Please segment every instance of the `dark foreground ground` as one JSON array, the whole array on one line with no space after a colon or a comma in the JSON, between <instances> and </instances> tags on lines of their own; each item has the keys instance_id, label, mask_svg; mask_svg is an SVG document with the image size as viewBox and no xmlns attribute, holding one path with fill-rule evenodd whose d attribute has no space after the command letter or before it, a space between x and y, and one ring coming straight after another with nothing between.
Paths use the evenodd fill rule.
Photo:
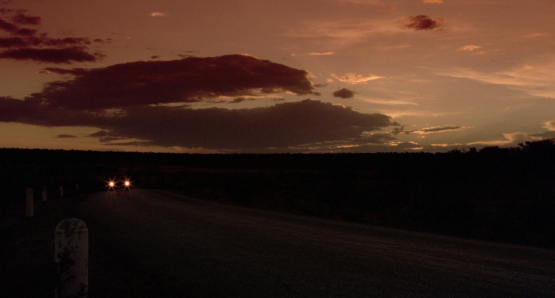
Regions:
<instances>
[{"instance_id":1,"label":"dark foreground ground","mask_svg":"<svg viewBox=\"0 0 555 298\"><path fill-rule=\"evenodd\" d=\"M8 297L53 297L53 232L56 224L65 217L79 217L87 223L90 231L90 297L553 297L555 290L555 251L471 240L377 227L253 209L202 201L166 192L134 189L130 191L102 191L91 195L53 200L38 206L36 216L31 219L12 219L0 228L8 244L2 251L1 269L11 273L0 285Z\"/></svg>"},{"instance_id":2,"label":"dark foreground ground","mask_svg":"<svg viewBox=\"0 0 555 298\"><path fill-rule=\"evenodd\" d=\"M35 205L35 214L33 218L27 219L22 216L16 217L4 218L0 226L0 238L2 242L0 249L0 271L3 276L0 280L0 296L13 298L54 297L55 278L54 253L54 232L57 224L62 220L72 216L72 209L80 202L84 200L84 196L74 196L63 199L57 198L42 204ZM155 290L149 288L119 256L119 255L109 248L114 239L107 237L102 237L103 231L93 228L89 232L89 237L96 243L89 246L89 284L94 284L94 290L89 297L160 297Z\"/></svg>"},{"instance_id":3,"label":"dark foreground ground","mask_svg":"<svg viewBox=\"0 0 555 298\"><path fill-rule=\"evenodd\" d=\"M129 177L137 189L165 189L211 202L323 219L468 239L553 250L555 246L555 194L553 187L555 176L555 145L552 140L523 145L519 148L505 148L487 147L481 150L457 151L441 154L414 153L390 154L300 154L255 155L243 154L215 155L166 154L0 149L0 234L0 271L10 273L7 279L0 279L0 289L16 290L25 295L13 297L50 297L53 248L51 236L57 223L70 214L68 207L94 193L104 191L108 179ZM103 244L91 249L91 256L97 253L96 264L91 263L91 279L107 279L113 282L94 282L113 288L102 290L102 297L133 297L151 297L160 291L133 273L128 264L103 247L111 247ZM25 189L31 187L35 192L36 217L28 220L24 218L25 203ZM44 186L49 194L48 203L43 204L39 198ZM110 244L113 239L99 237L97 242ZM64 186L65 198L60 200L59 185ZM97 233L99 229L92 229L91 238ZM122 283L117 280L132 281Z\"/></svg>"}]
</instances>

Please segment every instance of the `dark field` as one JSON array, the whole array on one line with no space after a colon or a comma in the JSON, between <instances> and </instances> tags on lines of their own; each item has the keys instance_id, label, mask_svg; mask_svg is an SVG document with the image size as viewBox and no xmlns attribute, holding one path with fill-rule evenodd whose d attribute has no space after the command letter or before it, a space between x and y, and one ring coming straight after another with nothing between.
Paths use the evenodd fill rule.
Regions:
<instances>
[{"instance_id":1,"label":"dark field","mask_svg":"<svg viewBox=\"0 0 555 298\"><path fill-rule=\"evenodd\" d=\"M42 187L46 186L51 199L59 197L59 185L64 185L65 196L77 195L77 186L80 194L103 190L109 177L121 179L131 177L134 187L171 190L198 198L230 204L331 219L498 242L555 249L555 197L554 192L555 170L555 147L551 140L523 144L517 148L487 147L481 150L459 151L437 154L415 153L359 154L292 154L258 155L243 154L213 155L135 153L0 149L2 218L21 217L24 213L25 188L32 187L38 203Z\"/></svg>"}]
</instances>

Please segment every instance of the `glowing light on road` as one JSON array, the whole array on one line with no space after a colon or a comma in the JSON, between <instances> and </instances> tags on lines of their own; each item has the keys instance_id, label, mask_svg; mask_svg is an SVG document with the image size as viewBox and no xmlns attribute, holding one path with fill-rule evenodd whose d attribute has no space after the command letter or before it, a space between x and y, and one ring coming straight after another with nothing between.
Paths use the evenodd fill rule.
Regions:
<instances>
[{"instance_id":1,"label":"glowing light on road","mask_svg":"<svg viewBox=\"0 0 555 298\"><path fill-rule=\"evenodd\" d=\"M106 180L107 184L108 190L115 190L116 185L115 178L113 179L108 178L110 179L107 182Z\"/></svg>"},{"instance_id":2,"label":"glowing light on road","mask_svg":"<svg viewBox=\"0 0 555 298\"><path fill-rule=\"evenodd\" d=\"M130 189L132 185L132 182L129 177L128 179L127 176L123 181L124 190L130 190Z\"/></svg>"}]
</instances>

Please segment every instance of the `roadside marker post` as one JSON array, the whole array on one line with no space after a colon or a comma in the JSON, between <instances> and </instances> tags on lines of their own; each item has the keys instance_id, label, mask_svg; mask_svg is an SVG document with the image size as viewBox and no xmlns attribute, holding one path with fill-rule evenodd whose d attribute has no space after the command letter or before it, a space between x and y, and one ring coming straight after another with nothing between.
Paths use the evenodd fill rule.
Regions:
<instances>
[{"instance_id":1,"label":"roadside marker post","mask_svg":"<svg viewBox=\"0 0 555 298\"><path fill-rule=\"evenodd\" d=\"M64 186L60 185L60 197L62 197L63 199L64 194L63 187Z\"/></svg>"},{"instance_id":2,"label":"roadside marker post","mask_svg":"<svg viewBox=\"0 0 555 298\"><path fill-rule=\"evenodd\" d=\"M34 213L33 200L34 195L33 190L32 188L27 188L26 191L26 217L33 217Z\"/></svg>"},{"instance_id":3,"label":"roadside marker post","mask_svg":"<svg viewBox=\"0 0 555 298\"><path fill-rule=\"evenodd\" d=\"M88 297L88 230L85 223L82 220L74 218L63 219L57 226L55 233L55 259L57 274L57 283L55 293L57 298L65 298Z\"/></svg>"}]
</instances>

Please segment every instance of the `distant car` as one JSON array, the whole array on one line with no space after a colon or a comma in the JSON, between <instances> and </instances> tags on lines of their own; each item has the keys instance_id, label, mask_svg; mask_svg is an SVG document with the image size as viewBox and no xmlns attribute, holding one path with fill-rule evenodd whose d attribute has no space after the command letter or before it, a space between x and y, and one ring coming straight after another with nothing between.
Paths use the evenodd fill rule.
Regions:
<instances>
[{"instance_id":1,"label":"distant car","mask_svg":"<svg viewBox=\"0 0 555 298\"><path fill-rule=\"evenodd\" d=\"M111 178L108 179L106 187L108 187L108 190L117 190L115 189L129 190L132 186L132 182L129 178L125 177L124 180L116 180L115 176L113 179Z\"/></svg>"}]
</instances>

